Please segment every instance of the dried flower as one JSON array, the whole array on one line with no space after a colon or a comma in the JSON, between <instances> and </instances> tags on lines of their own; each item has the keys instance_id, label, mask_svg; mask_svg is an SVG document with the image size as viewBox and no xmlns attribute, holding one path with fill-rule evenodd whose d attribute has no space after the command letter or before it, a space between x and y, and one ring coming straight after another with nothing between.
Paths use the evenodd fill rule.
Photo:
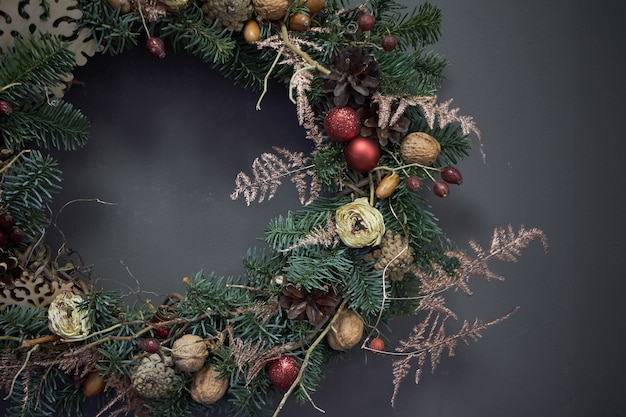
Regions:
<instances>
[{"instance_id":1,"label":"dried flower","mask_svg":"<svg viewBox=\"0 0 626 417\"><path fill-rule=\"evenodd\" d=\"M48 312L48 321L50 330L55 334L59 336L66 341L77 341L88 335L91 329L91 322L90 322L87 309L80 305L85 301L81 296L68 292L63 292L55 298L49 307Z\"/></svg>"},{"instance_id":2,"label":"dried flower","mask_svg":"<svg viewBox=\"0 0 626 417\"><path fill-rule=\"evenodd\" d=\"M379 245L385 232L385 228L383 216L375 207L371 206L366 198L362 197L337 209L335 219L338 233L343 243L351 247L358 248Z\"/></svg>"},{"instance_id":3,"label":"dried flower","mask_svg":"<svg viewBox=\"0 0 626 417\"><path fill-rule=\"evenodd\" d=\"M307 319L309 323L315 326L320 326L326 323L330 317L334 314L341 300L341 296L337 294L332 290L326 292L319 289L313 289L309 292L303 288L297 288L293 283L287 283L282 290L282 294L279 300L279 305L283 308L288 310L288 318L294 320L302 320Z\"/></svg>"}]
</instances>

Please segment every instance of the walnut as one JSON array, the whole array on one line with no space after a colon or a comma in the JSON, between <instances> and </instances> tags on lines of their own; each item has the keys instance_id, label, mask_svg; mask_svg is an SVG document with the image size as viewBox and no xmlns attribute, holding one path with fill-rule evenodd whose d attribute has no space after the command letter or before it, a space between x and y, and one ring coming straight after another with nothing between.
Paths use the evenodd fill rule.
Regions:
<instances>
[{"instance_id":1,"label":"walnut","mask_svg":"<svg viewBox=\"0 0 626 417\"><path fill-rule=\"evenodd\" d=\"M231 31L241 31L244 23L253 16L254 8L252 4L252 0L203 0L202 10L205 16L205 21L211 24L217 21L217 25Z\"/></svg>"},{"instance_id":2,"label":"walnut","mask_svg":"<svg viewBox=\"0 0 626 417\"><path fill-rule=\"evenodd\" d=\"M345 351L350 349L358 344L362 337L364 328L364 324L362 319L359 314L352 310L343 310L335 321L328 333L326 339L331 348L340 351Z\"/></svg>"},{"instance_id":3,"label":"walnut","mask_svg":"<svg viewBox=\"0 0 626 417\"><path fill-rule=\"evenodd\" d=\"M277 20L282 19L285 15L287 11L289 4L289 0L252 0L255 9L257 13L262 19L269 20Z\"/></svg>"},{"instance_id":4,"label":"walnut","mask_svg":"<svg viewBox=\"0 0 626 417\"><path fill-rule=\"evenodd\" d=\"M209 353L204 340L199 336L190 334L186 334L174 341L172 348L172 359L177 368L185 372L195 372L203 367L205 360Z\"/></svg>"},{"instance_id":5,"label":"walnut","mask_svg":"<svg viewBox=\"0 0 626 417\"><path fill-rule=\"evenodd\" d=\"M441 147L438 141L433 137L423 132L413 132L406 136L401 145L401 155L404 162L408 164L418 164L426 166L432 165L436 160L441 150Z\"/></svg>"},{"instance_id":6,"label":"walnut","mask_svg":"<svg viewBox=\"0 0 626 417\"><path fill-rule=\"evenodd\" d=\"M215 369L214 365L206 365L195 374L193 379L190 393L193 400L202 404L213 404L222 398L225 394L229 385L229 378L219 378L220 373Z\"/></svg>"}]
</instances>

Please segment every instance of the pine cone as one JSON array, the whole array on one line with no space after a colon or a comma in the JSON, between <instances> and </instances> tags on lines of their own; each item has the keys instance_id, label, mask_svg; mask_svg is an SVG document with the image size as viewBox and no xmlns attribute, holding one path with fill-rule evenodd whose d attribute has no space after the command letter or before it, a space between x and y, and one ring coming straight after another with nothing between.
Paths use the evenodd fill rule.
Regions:
<instances>
[{"instance_id":1,"label":"pine cone","mask_svg":"<svg viewBox=\"0 0 626 417\"><path fill-rule=\"evenodd\" d=\"M19 279L23 272L23 268L19 264L17 258L13 256L8 252L3 249L0 249L0 283L2 283L5 288L10 289L14 288L14 281Z\"/></svg>"},{"instance_id":2,"label":"pine cone","mask_svg":"<svg viewBox=\"0 0 626 417\"><path fill-rule=\"evenodd\" d=\"M387 267L386 274L391 281L401 281L408 270L409 265L413 263L414 259L412 253L412 248L408 244L408 239L403 237L399 234L394 234L390 231L387 231L384 236L379 248L371 252L365 256L365 261L370 262L376 262L373 269L382 270Z\"/></svg>"},{"instance_id":3,"label":"pine cone","mask_svg":"<svg viewBox=\"0 0 626 417\"><path fill-rule=\"evenodd\" d=\"M164 356L154 353L142 359L140 363L135 370L132 376L132 383L137 392L146 398L154 398L167 397L172 391L171 383L174 372L172 366L172 359L168 356Z\"/></svg>"},{"instance_id":4,"label":"pine cone","mask_svg":"<svg viewBox=\"0 0 626 417\"><path fill-rule=\"evenodd\" d=\"M376 104L367 109L365 108L358 109L358 113L363 121L360 136L373 138L378 140L381 146L386 146L389 142L398 143L406 134L410 126L410 120L403 116L399 118L397 122L393 125L380 128L378 124L379 117L378 112L378 105Z\"/></svg>"},{"instance_id":5,"label":"pine cone","mask_svg":"<svg viewBox=\"0 0 626 417\"><path fill-rule=\"evenodd\" d=\"M348 105L356 109L367 104L368 100L371 96L378 88L381 76L376 60L362 48L358 47L348 47L341 50L334 59L330 67L331 72L327 77L326 81L322 85L321 90L326 96L329 102L338 107Z\"/></svg>"},{"instance_id":6,"label":"pine cone","mask_svg":"<svg viewBox=\"0 0 626 417\"><path fill-rule=\"evenodd\" d=\"M203 0L202 10L205 15L205 21L210 24L216 21L219 27L223 27L230 31L241 31L243 27L243 23L252 17L254 12L254 7L251 0Z\"/></svg>"},{"instance_id":7,"label":"pine cone","mask_svg":"<svg viewBox=\"0 0 626 417\"><path fill-rule=\"evenodd\" d=\"M293 283L287 283L282 289L282 295L279 301L280 306L288 311L288 319L301 320L308 319L309 323L315 326L322 326L334 314L342 298L333 291L325 292L319 289L314 289L309 292L302 288L297 288Z\"/></svg>"}]
</instances>

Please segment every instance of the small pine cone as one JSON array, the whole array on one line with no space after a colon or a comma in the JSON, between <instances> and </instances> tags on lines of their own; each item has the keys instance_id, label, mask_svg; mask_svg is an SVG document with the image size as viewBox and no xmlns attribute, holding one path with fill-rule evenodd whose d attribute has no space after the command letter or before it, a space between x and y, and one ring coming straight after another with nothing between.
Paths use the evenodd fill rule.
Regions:
<instances>
[{"instance_id":1,"label":"small pine cone","mask_svg":"<svg viewBox=\"0 0 626 417\"><path fill-rule=\"evenodd\" d=\"M218 26L230 31L241 31L244 23L252 17L254 13L254 7L251 0L203 0L202 10L205 16L205 22L212 24L216 21Z\"/></svg>"},{"instance_id":2,"label":"small pine cone","mask_svg":"<svg viewBox=\"0 0 626 417\"><path fill-rule=\"evenodd\" d=\"M379 86L381 75L378 64L373 56L367 53L365 49L357 47L348 47L341 50L334 59L330 67L331 73L326 76L326 80L321 87L322 92L325 94L332 107L339 107L348 105L356 109L368 104L369 100L374 92L376 92Z\"/></svg>"},{"instance_id":3,"label":"small pine cone","mask_svg":"<svg viewBox=\"0 0 626 417\"><path fill-rule=\"evenodd\" d=\"M172 377L174 373L172 366L172 362L170 356L164 356L154 353L142 359L140 363L134 371L132 378L132 383L137 392L146 398L157 399L155 398L166 397L172 392Z\"/></svg>"},{"instance_id":4,"label":"small pine cone","mask_svg":"<svg viewBox=\"0 0 626 417\"><path fill-rule=\"evenodd\" d=\"M414 261L412 248L408 244L408 239L403 237L399 234L394 234L388 230L381 241L380 248L373 251L364 257L367 262L375 262L374 269L379 270L383 270L388 264L386 274L391 281L401 281L410 266Z\"/></svg>"},{"instance_id":5,"label":"small pine cone","mask_svg":"<svg viewBox=\"0 0 626 417\"><path fill-rule=\"evenodd\" d=\"M370 137L378 140L381 146L386 146L389 142L394 143L398 143L406 134L410 126L410 120L403 116L398 119L395 124L389 126L379 127L378 105L373 105L372 108L368 109L363 108L358 110L360 116L363 121L360 135L364 137Z\"/></svg>"}]
</instances>

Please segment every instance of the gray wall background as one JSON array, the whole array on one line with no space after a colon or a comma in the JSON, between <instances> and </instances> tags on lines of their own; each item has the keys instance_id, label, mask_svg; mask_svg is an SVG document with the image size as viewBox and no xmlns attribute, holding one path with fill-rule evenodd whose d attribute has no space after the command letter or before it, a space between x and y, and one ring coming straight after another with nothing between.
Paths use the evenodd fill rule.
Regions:
<instances>
[{"instance_id":1,"label":"gray wall background","mask_svg":"<svg viewBox=\"0 0 626 417\"><path fill-rule=\"evenodd\" d=\"M470 238L487 245L494 227L510 225L542 228L551 240L547 255L537 242L525 251L519 263L494 265L494 270L508 277L505 282L487 284L476 280L472 297L451 296L451 304L462 318L491 319L517 305L522 307L512 318L485 332L482 340L467 347L460 345L455 358L444 359L434 375L425 375L418 387L409 379L403 384L396 409L391 409L391 359L352 351L344 361L330 364L325 382L313 398L329 417L350 415L423 416L626 416L626 368L622 298L624 293L622 184L623 118L625 112L623 3L612 2L591 3L571 0L508 2L489 0L465 1L435 0L443 12L443 38L433 48L451 61L440 99L452 98L463 114L472 115L482 130L487 158L484 164L477 149L460 166L466 182L445 200L433 200L433 209L451 238L464 248ZM241 257L247 248L253 247L271 218L299 206L291 184L284 184L273 201L249 206L229 198L237 171L248 171L253 159L275 145L297 150L309 151L283 88L273 85L259 112L253 110L258 96L232 86L193 58L171 53L166 60L156 60L141 49L116 57L96 57L76 75L88 86L74 89L71 98L90 119L94 130L89 145L63 160L66 182L58 205L73 199L98 198L118 204L113 206L77 202L64 210L59 222L72 248L76 248L108 287L138 289L132 273L144 290L160 293L183 291L182 278L199 270L237 276L242 272ZM320 414L311 407L290 403L281 415L316 416ZM393 339L405 336L412 325L411 319L398 319L393 326ZM142 297L159 300L161 296L146 294Z\"/></svg>"}]
</instances>

